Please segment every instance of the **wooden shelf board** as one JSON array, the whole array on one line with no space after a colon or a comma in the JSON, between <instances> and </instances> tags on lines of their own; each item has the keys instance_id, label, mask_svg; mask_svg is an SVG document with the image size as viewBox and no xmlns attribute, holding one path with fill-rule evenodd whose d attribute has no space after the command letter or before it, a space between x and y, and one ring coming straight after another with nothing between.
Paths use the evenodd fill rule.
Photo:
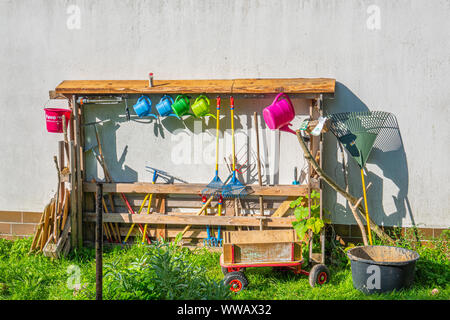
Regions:
<instances>
[{"instance_id":1,"label":"wooden shelf board","mask_svg":"<svg viewBox=\"0 0 450 320\"><path fill-rule=\"evenodd\" d=\"M103 213L103 222L124 223L158 224L177 225L197 225L204 226L208 225L213 226L249 226L258 227L260 223L259 219L254 216L205 216L191 215L163 214L154 213L150 214L138 214L116 213ZM265 226L270 227L281 227L292 228L292 222L296 220L294 217L274 218L268 217L265 223ZM87 222L96 222L96 212L83 212L83 220Z\"/></svg>"},{"instance_id":2,"label":"wooden shelf board","mask_svg":"<svg viewBox=\"0 0 450 320\"><path fill-rule=\"evenodd\" d=\"M335 79L327 78L281 78L279 79L243 79L221 80L154 80L154 87L148 87L148 80L65 80L56 87L53 94L69 95L74 94L138 94L195 93L226 94L254 94L275 93L284 92L292 94L334 94L335 90Z\"/></svg>"},{"instance_id":3,"label":"wooden shelf board","mask_svg":"<svg viewBox=\"0 0 450 320\"><path fill-rule=\"evenodd\" d=\"M251 267L252 265L265 266L269 267L272 266L280 267L284 266L288 267L293 266L304 263L303 262L303 260L287 261L278 261L280 260L268 261L251 263L247 262L231 263L227 263L223 262L223 258L222 261L221 266L224 267Z\"/></svg>"},{"instance_id":4,"label":"wooden shelf board","mask_svg":"<svg viewBox=\"0 0 450 320\"><path fill-rule=\"evenodd\" d=\"M321 93L334 94L335 90L335 80L327 78L286 78L282 79L235 79L233 86L232 93L276 93L282 92L289 93L315 93L319 94Z\"/></svg>"},{"instance_id":5,"label":"wooden shelf board","mask_svg":"<svg viewBox=\"0 0 450 320\"><path fill-rule=\"evenodd\" d=\"M170 194L189 194L196 195L201 194L202 190L206 187L206 184L158 184L146 183L140 182L142 183L103 183L103 191L107 193L135 193ZM307 185L281 185L269 186L247 185L246 188L249 195L261 196L300 196L308 194L308 189ZM88 182L83 182L83 192L95 192L97 184ZM319 190L317 182L312 184L313 188L317 191Z\"/></svg>"}]
</instances>

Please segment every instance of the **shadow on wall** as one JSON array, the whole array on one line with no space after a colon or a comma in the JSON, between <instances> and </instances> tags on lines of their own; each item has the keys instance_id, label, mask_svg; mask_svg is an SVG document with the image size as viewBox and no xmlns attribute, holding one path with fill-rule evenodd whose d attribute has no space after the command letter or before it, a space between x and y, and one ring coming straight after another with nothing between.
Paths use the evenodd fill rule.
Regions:
<instances>
[{"instance_id":1,"label":"shadow on wall","mask_svg":"<svg viewBox=\"0 0 450 320\"><path fill-rule=\"evenodd\" d=\"M393 114L386 121L375 142L367 163L377 165L382 172L382 178L368 169L366 179L366 184L373 183L367 194L370 217L380 226L402 226L402 221L408 215L414 227L415 223L408 198L408 171L407 160L397 120ZM369 109L366 104L357 97L353 92L340 82L336 82L335 100L325 100L325 113L330 114L344 112L383 111L383 107ZM326 152L324 162L324 168L335 180L340 186L345 186L341 152L338 146L337 140L332 133L326 133L324 140L324 148ZM347 202L345 206L337 202L337 193L326 184L324 191L324 202L332 214L333 221L340 223L355 223L353 216ZM357 197L362 197L361 179L358 164L348 155L348 151L344 151L346 160L349 189L350 193ZM391 208L387 214L384 204L391 197L395 206L394 213ZM395 188L384 188L389 180L394 184Z\"/></svg>"},{"instance_id":2,"label":"shadow on wall","mask_svg":"<svg viewBox=\"0 0 450 320\"><path fill-rule=\"evenodd\" d=\"M183 120L173 117L138 117L132 108L141 95L129 95L128 100L128 106L131 120L127 120L124 102L117 104L107 104L85 105L84 123L106 120L111 120L96 126L99 134L106 163L109 172L114 182L139 182L139 175L137 171L126 165L128 152L135 153L138 144L141 150L148 149L149 139L155 139L150 142L154 145L156 139L161 142L169 138L178 131L181 130L189 135L194 135L196 130L201 129L203 133L206 129L213 133L215 138L216 119L209 117L200 119L192 116L183 116ZM86 180L101 180L103 176L101 166L97 163L94 152L90 151L85 152L86 170ZM94 148L97 153L94 126L85 127L86 150ZM230 127L230 123L228 103L226 103L226 109L221 111L221 132ZM152 106L151 113L158 115L155 106L162 96L152 95ZM240 118L235 113L235 130L243 129ZM146 129L138 128L139 124L143 125ZM199 129L198 124L199 119L202 123ZM150 155L155 150L147 150ZM119 143L125 141L125 147ZM239 178L243 178L242 174L238 174ZM129 144L126 139L132 139ZM195 147L195 143L189 148ZM199 152L194 149L193 152Z\"/></svg>"},{"instance_id":3,"label":"shadow on wall","mask_svg":"<svg viewBox=\"0 0 450 320\"><path fill-rule=\"evenodd\" d=\"M138 180L138 176L137 172L128 166L124 165L128 151L128 146L125 146L123 150L117 150L116 136L117 130L121 127L120 123L126 121L125 112L122 114L117 114L117 105L88 105L84 108L96 108L96 112L84 112L84 123L106 120L112 120L97 125L97 129L107 169L112 178L113 182L134 182ZM86 172L86 180L89 181L93 179L100 181L104 175L101 167L95 156L95 152L99 152L95 135L94 126L85 126L85 150L91 150L85 152ZM102 115L101 119L95 116L95 115ZM125 104L120 109L125 110ZM89 114L91 118L87 118Z\"/></svg>"},{"instance_id":4,"label":"shadow on wall","mask_svg":"<svg viewBox=\"0 0 450 320\"><path fill-rule=\"evenodd\" d=\"M149 161L152 166L179 176L184 174L185 169L179 169L185 165L174 162L172 168L167 159L174 157L186 159L186 166L189 166L188 179L196 179L195 172L203 173L202 182L210 181L209 172L214 172L215 152L216 121L212 116L201 119L185 115L182 122L175 117L138 117L132 108L141 95L129 95L128 102L131 120L126 120L125 103L105 105L85 105L85 122L89 122L109 119L110 121L98 126L109 171L115 182L134 182L147 180L146 173L141 171ZM273 102L274 96L239 99L235 100L234 120L238 179L248 184L258 183L256 146L253 113L258 112L258 119L263 184L280 183L280 176L286 178L286 173L292 165L297 165L297 161L292 160L290 165L281 166L279 152L290 151L279 147L287 146L281 142L279 133L267 129L262 116L262 109ZM223 97L220 115L219 172L224 181L229 174L231 163L231 121L228 97ZM94 154L86 154L86 179L98 178L103 176L101 168L96 162ZM86 145L90 145L95 139L94 129L85 129ZM295 106L298 114L307 114L308 105L301 100ZM153 114L157 114L156 107L162 95L151 95ZM214 112L215 96L209 95L211 103L211 111ZM295 118L298 124L303 120ZM281 138L288 142L287 136ZM190 143L183 143L184 139Z\"/></svg>"}]
</instances>

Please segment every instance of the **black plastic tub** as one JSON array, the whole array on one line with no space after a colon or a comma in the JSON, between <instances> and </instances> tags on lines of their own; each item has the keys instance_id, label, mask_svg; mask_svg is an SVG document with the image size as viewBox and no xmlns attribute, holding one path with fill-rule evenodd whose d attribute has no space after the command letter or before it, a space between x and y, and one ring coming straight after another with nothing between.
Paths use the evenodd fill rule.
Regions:
<instances>
[{"instance_id":1,"label":"black plastic tub","mask_svg":"<svg viewBox=\"0 0 450 320\"><path fill-rule=\"evenodd\" d=\"M414 251L402 248L390 246L363 246L353 248L347 251L347 255L351 262L351 266L353 282L354 287L362 292L367 294L388 292L394 290L398 290L409 287L413 282L416 262L419 258L419 254Z\"/></svg>"}]
</instances>

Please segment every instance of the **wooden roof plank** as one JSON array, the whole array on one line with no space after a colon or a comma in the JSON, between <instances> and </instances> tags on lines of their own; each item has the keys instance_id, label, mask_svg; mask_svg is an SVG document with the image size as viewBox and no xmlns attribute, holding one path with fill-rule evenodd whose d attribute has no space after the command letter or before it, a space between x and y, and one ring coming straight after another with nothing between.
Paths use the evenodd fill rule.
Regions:
<instances>
[{"instance_id":1,"label":"wooden roof plank","mask_svg":"<svg viewBox=\"0 0 450 320\"><path fill-rule=\"evenodd\" d=\"M291 79L287 79L238 79L234 81L233 89L233 93L278 93L282 92L289 93L334 93L335 89L335 79L319 78L310 79L304 78L297 78Z\"/></svg>"},{"instance_id":2,"label":"wooden roof plank","mask_svg":"<svg viewBox=\"0 0 450 320\"><path fill-rule=\"evenodd\" d=\"M301 78L291 78L287 79L247 79L225 80L154 80L154 87L148 87L148 80L65 80L58 85L55 90L55 94L149 94L178 93L199 93L222 94L242 94L275 93L284 92L293 94L297 93L302 94L308 93L319 94L333 94L335 89L335 80L327 78L317 78L313 79Z\"/></svg>"}]
</instances>

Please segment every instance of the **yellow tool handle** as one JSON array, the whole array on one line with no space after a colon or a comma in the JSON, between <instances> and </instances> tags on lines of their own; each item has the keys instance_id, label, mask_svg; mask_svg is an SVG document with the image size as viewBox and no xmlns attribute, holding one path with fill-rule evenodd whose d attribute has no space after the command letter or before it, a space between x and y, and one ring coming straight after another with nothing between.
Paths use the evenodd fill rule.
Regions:
<instances>
[{"instance_id":1,"label":"yellow tool handle","mask_svg":"<svg viewBox=\"0 0 450 320\"><path fill-rule=\"evenodd\" d=\"M125 239L124 240L123 242L126 243L135 225L135 223L133 223L130 227ZM150 194L147 194L144 199L139 210L138 210L137 214L141 214L140 213L142 210Z\"/></svg>"},{"instance_id":2,"label":"yellow tool handle","mask_svg":"<svg viewBox=\"0 0 450 320\"><path fill-rule=\"evenodd\" d=\"M218 171L218 167L219 149L219 137L220 127L219 123L220 109L220 98L219 96L217 103L217 110L216 129L216 165L215 170Z\"/></svg>"},{"instance_id":3,"label":"yellow tool handle","mask_svg":"<svg viewBox=\"0 0 450 320\"><path fill-rule=\"evenodd\" d=\"M232 97L230 97L230 101L231 117L231 122L232 140L232 155L233 171L235 171L235 149L234 130L234 98Z\"/></svg>"},{"instance_id":4,"label":"yellow tool handle","mask_svg":"<svg viewBox=\"0 0 450 320\"><path fill-rule=\"evenodd\" d=\"M145 224L142 238L142 244L146 243L145 242L145 238L147 233L147 226L149 225ZM153 194L150 194L149 199L147 211L147 215L148 213L149 215L151 206ZM155 181L152 181L152 184L155 184Z\"/></svg>"},{"instance_id":5,"label":"yellow tool handle","mask_svg":"<svg viewBox=\"0 0 450 320\"><path fill-rule=\"evenodd\" d=\"M211 202L213 200L214 196L210 196L210 198L203 204L202 208L198 211L196 215L198 216L203 214L204 212L206 215L206 209ZM190 229L191 225L187 225L181 233L181 236L185 236L183 235Z\"/></svg>"},{"instance_id":6,"label":"yellow tool handle","mask_svg":"<svg viewBox=\"0 0 450 320\"><path fill-rule=\"evenodd\" d=\"M130 227L125 239L124 240L123 242L126 243L135 225L135 223L133 223Z\"/></svg>"},{"instance_id":7,"label":"yellow tool handle","mask_svg":"<svg viewBox=\"0 0 450 320\"><path fill-rule=\"evenodd\" d=\"M362 167L361 169L361 176L363 189L363 193L365 206L366 217L367 225L369 240L370 245L373 245L371 234L370 223L370 219L368 209L366 191L364 176L364 173Z\"/></svg>"},{"instance_id":8,"label":"yellow tool handle","mask_svg":"<svg viewBox=\"0 0 450 320\"><path fill-rule=\"evenodd\" d=\"M147 224L145 224L142 238L142 241L141 241L143 245L145 242L145 236L147 233Z\"/></svg>"}]
</instances>

